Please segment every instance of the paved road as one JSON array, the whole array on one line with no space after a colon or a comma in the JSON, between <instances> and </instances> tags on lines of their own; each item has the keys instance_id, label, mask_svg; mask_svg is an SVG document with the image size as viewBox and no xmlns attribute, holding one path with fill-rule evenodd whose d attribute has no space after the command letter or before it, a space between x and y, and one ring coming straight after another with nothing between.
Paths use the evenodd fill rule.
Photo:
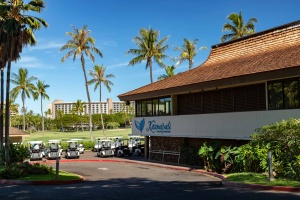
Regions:
<instances>
[{"instance_id":1,"label":"paved road","mask_svg":"<svg viewBox=\"0 0 300 200\"><path fill-rule=\"evenodd\" d=\"M218 179L192 172L173 170L148 165L119 162L73 162L65 163L60 161L60 169L77 173L83 175L86 180L80 183L67 185L0 185L0 199L31 199L48 200L71 199L75 200L80 199L150 199L152 200L161 199L183 200L188 199L203 199L207 200L214 199L230 200L237 199L249 200L252 199L270 199L274 200L285 199L293 200L294 199L300 199L300 193L290 193L271 191L263 191L226 187L218 185ZM81 156L81 159L99 160L99 158L94 157L92 153Z\"/></svg>"}]
</instances>

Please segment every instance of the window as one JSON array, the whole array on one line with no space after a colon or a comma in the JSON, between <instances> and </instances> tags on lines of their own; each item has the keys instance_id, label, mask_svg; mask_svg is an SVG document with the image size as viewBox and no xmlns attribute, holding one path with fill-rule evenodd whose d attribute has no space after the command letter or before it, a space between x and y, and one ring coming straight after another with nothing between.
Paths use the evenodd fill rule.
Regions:
<instances>
[{"instance_id":1,"label":"window","mask_svg":"<svg viewBox=\"0 0 300 200\"><path fill-rule=\"evenodd\" d=\"M161 98L157 98L141 100L137 100L135 103L136 107L136 116L150 116L167 115L171 115L171 109L172 105L171 101L171 97L165 97Z\"/></svg>"},{"instance_id":2,"label":"window","mask_svg":"<svg viewBox=\"0 0 300 200\"><path fill-rule=\"evenodd\" d=\"M300 104L299 103L300 99L299 94L300 94L299 89L300 89L299 85L300 83L299 78L295 79L288 79L270 82L268 84L268 106L269 110L287 109L291 109L300 108Z\"/></svg>"}]
</instances>

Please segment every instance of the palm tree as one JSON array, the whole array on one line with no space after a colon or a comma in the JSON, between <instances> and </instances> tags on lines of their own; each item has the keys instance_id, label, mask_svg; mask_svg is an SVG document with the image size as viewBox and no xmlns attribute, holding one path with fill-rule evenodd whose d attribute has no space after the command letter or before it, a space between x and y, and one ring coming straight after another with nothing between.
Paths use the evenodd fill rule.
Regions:
<instances>
[{"instance_id":1,"label":"palm tree","mask_svg":"<svg viewBox=\"0 0 300 200\"><path fill-rule=\"evenodd\" d=\"M42 99L50 100L48 99L50 99L46 92L46 89L51 86L47 84L46 85L44 81L38 80L38 82L36 84L37 91L34 94L34 98L36 101L39 97L40 95L41 104L41 108L42 124L42 132L45 132L44 131L44 118L43 111L42 106L43 108ZM44 133L43 133L43 137L44 137Z\"/></svg>"},{"instance_id":2,"label":"palm tree","mask_svg":"<svg viewBox=\"0 0 300 200\"><path fill-rule=\"evenodd\" d=\"M84 129L83 131L82 118L82 114L84 111L84 110L86 107L85 103L80 100L77 100L72 110L73 111L79 115L80 115L80 120L82 131L83 133Z\"/></svg>"},{"instance_id":3,"label":"palm tree","mask_svg":"<svg viewBox=\"0 0 300 200\"><path fill-rule=\"evenodd\" d=\"M92 119L91 106L91 102L89 93L86 73L85 66L85 55L87 56L94 62L95 58L92 52L94 52L101 57L103 57L102 53L99 49L94 46L95 45L95 41L93 37L89 36L89 35L91 31L90 30L86 30L87 26L83 26L82 29L78 30L77 28L73 26L73 28L74 32L67 32L66 34L71 37L71 41L70 39L66 44L61 47L60 51L66 50L70 50L62 59L61 61L63 62L68 58L73 55L73 62L78 57L76 56L80 56L81 63L85 81L86 91L88 100L89 108L89 119L90 137L91 141L93 140L92 131Z\"/></svg>"},{"instance_id":4,"label":"palm tree","mask_svg":"<svg viewBox=\"0 0 300 200\"><path fill-rule=\"evenodd\" d=\"M30 45L35 45L36 41L34 35L34 30L39 30L42 26L47 27L48 25L46 21L40 18L26 14L29 12L36 12L40 13L45 6L44 1L42 0L32 0L25 5L22 0L1 0L0 3L1 22L0 31L0 41L2 41L2 46L5 59L6 58L5 62L7 63L6 91L6 95L5 134L5 156L6 164L10 166L9 145L9 102L10 84L11 62L19 58L22 51L23 46Z\"/></svg>"},{"instance_id":5,"label":"palm tree","mask_svg":"<svg viewBox=\"0 0 300 200\"><path fill-rule=\"evenodd\" d=\"M168 49L168 45L164 45L164 43L168 40L168 36L163 38L162 40L158 41L159 37L159 31L151 29L151 27L149 30L142 28L139 32L139 36L134 37L133 41L136 43L139 48L140 49L130 49L125 53L128 54L132 54L136 56L136 57L131 60L128 65L132 65L133 66L138 63L141 63L142 61L146 61L146 70L149 66L150 70L150 82L153 83L152 77L152 73L153 67L152 69L153 59L160 67L165 67L165 66L162 61L162 59L164 59L168 57L168 56L163 53Z\"/></svg>"},{"instance_id":6,"label":"palm tree","mask_svg":"<svg viewBox=\"0 0 300 200\"><path fill-rule=\"evenodd\" d=\"M57 110L56 113L56 119L57 117L60 122L60 128L64 133L64 128L62 123L62 119L64 116L64 112L61 110Z\"/></svg>"},{"instance_id":7,"label":"palm tree","mask_svg":"<svg viewBox=\"0 0 300 200\"><path fill-rule=\"evenodd\" d=\"M185 38L184 39L184 43L182 47L175 47L174 50L178 50L182 53L180 55L172 59L173 61L177 61L178 62L174 65L176 66L180 64L186 60L190 61L189 62L189 69L193 69L192 68L194 62L193 58L196 56L198 51L206 48L207 47L203 46L198 49L197 48L198 39L196 39L193 41L189 40Z\"/></svg>"},{"instance_id":8,"label":"palm tree","mask_svg":"<svg viewBox=\"0 0 300 200\"><path fill-rule=\"evenodd\" d=\"M158 80L162 80L169 77L173 76L174 74L175 67L173 66L167 66L165 69L166 74L161 75L156 79Z\"/></svg>"},{"instance_id":9,"label":"palm tree","mask_svg":"<svg viewBox=\"0 0 300 200\"><path fill-rule=\"evenodd\" d=\"M90 71L89 75L93 77L94 78L87 82L90 85L95 83L94 90L95 92L98 86L99 86L100 91L99 96L100 94L100 112L102 128L104 137L106 137L104 131L104 125L102 113L101 97L102 91L102 82L106 88L110 93L111 89L111 86L114 84L109 80L107 79L112 78L116 77L112 74L105 74L106 67L102 64L101 66L95 65L93 69L95 70L90 70Z\"/></svg>"},{"instance_id":10,"label":"palm tree","mask_svg":"<svg viewBox=\"0 0 300 200\"><path fill-rule=\"evenodd\" d=\"M32 94L34 96L37 89L33 83L32 82L38 78L31 76L29 78L28 71L26 68L20 68L18 72L18 74L14 73L12 75L11 82L15 85L16 85L11 91L11 98L14 99L20 94L21 94L22 103L23 119L23 129L25 132L25 124L26 126L25 119L26 115L25 102L26 97L29 98L30 98Z\"/></svg>"},{"instance_id":11,"label":"palm tree","mask_svg":"<svg viewBox=\"0 0 300 200\"><path fill-rule=\"evenodd\" d=\"M223 33L224 31L228 31L231 33L225 34L221 37L221 42L229 41L245 36L255 33L255 26L254 24L258 21L256 18L252 18L245 24L244 25L244 20L242 16L242 14L241 10L239 14L235 13L232 13L226 18L230 20L232 24L228 23L226 23L223 27Z\"/></svg>"}]
</instances>

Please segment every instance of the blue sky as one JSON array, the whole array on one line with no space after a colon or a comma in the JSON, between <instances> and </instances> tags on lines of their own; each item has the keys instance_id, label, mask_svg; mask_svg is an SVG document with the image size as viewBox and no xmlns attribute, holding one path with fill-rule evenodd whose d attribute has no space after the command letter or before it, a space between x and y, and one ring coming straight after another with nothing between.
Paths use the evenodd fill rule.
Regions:
<instances>
[{"instance_id":1,"label":"blue sky","mask_svg":"<svg viewBox=\"0 0 300 200\"><path fill-rule=\"evenodd\" d=\"M67 102L74 102L79 99L87 102L83 73L79 58L74 63L72 58L61 64L61 59L68 51L59 52L60 47L70 39L65 33L72 31L72 25L79 28L87 24L87 29L91 30L91 35L96 41L96 47L102 51L103 59L97 56L94 64L87 57L86 62L87 74L95 64L107 66L106 73L115 75L114 79L110 79L114 84L110 93L104 88L102 92L102 102L111 97L114 101L119 101L118 95L150 83L149 70L145 70L145 62L131 67L127 65L134 56L124 54L129 49L137 47L132 40L138 33L141 28L152 28L160 31L160 39L169 36L167 43L170 49L165 53L171 57L178 56L179 52L173 49L177 46L182 46L184 37L191 40L199 39L198 47L206 46L207 50L199 51L194 60L194 67L199 66L208 58L212 45L218 44L223 33L222 28L227 21L227 17L230 13L242 11L244 20L248 21L251 17L257 18L256 31L258 32L298 20L300 20L300 0L216 0L212 1L204 0L153 0L149 1L135 0L86 0L82 1L66 0L46 0L46 9L39 16L47 21L49 25L48 29L43 28L35 33L38 45L24 48L19 61L12 64L12 72L16 74L20 67L27 68L30 76L35 76L51 86L46 90L50 97L50 101L43 101L43 110L45 111L48 104L59 98ZM36 113L40 113L40 101L34 101L30 98L25 100L25 106ZM153 64L153 80L157 80L158 75L164 74L164 70ZM99 89L94 93L94 87L90 86L91 101L99 101ZM175 73L188 70L188 63L184 62L176 68ZM165 64L172 65L171 59L165 59ZM22 103L20 97L16 101L21 107Z\"/></svg>"}]
</instances>

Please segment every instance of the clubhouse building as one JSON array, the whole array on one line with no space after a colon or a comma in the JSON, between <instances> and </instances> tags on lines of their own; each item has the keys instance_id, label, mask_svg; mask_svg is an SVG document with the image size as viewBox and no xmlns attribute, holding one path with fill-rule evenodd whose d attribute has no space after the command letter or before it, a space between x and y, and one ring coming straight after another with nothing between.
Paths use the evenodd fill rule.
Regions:
<instances>
[{"instance_id":1,"label":"clubhouse building","mask_svg":"<svg viewBox=\"0 0 300 200\"><path fill-rule=\"evenodd\" d=\"M150 151L162 151L179 152L183 146L192 146L199 149L203 142L218 140L226 145L235 144L242 144L250 140L256 128L284 120L300 117L300 20L231 41L214 45L207 60L198 67L154 83L141 87L118 96L121 101L135 101L136 116L133 120L132 134L145 136L145 147L146 157Z\"/></svg>"}]
</instances>

